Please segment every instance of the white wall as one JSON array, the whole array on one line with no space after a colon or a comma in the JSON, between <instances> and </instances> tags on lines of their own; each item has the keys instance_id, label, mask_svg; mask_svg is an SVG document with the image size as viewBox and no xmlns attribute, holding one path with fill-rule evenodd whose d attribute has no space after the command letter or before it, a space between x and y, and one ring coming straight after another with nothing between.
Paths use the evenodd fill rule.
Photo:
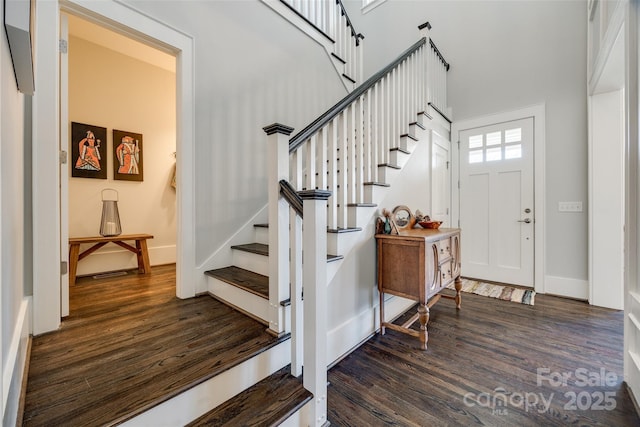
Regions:
<instances>
[{"instance_id":1,"label":"white wall","mask_svg":"<svg viewBox=\"0 0 640 427\"><path fill-rule=\"evenodd\" d=\"M589 163L589 174L592 196L589 203L591 213L590 224L590 255L591 259L590 270L591 291L589 301L595 305L622 310L624 306L623 296L624 290L624 172L624 95L622 90L592 95L590 100L591 132L591 149Z\"/></svg>"},{"instance_id":2,"label":"white wall","mask_svg":"<svg viewBox=\"0 0 640 427\"><path fill-rule=\"evenodd\" d=\"M454 121L545 103L546 107L546 199L546 274L553 277L587 281L587 121L586 80L586 1L412 1L390 0L364 15L360 14L360 0L346 0L346 6L356 29L365 35L365 75L371 74L392 60L400 52L418 39L418 25L428 21L433 25L431 36L450 65L448 101L453 110ZM582 201L586 211L579 214L567 215L557 211L558 201Z\"/></svg>"},{"instance_id":3,"label":"white wall","mask_svg":"<svg viewBox=\"0 0 640 427\"><path fill-rule=\"evenodd\" d=\"M266 186L266 136L261 127L277 122L294 127L296 133L345 95L345 91L324 49L258 0L197 2L165 1L127 1L139 10L194 37L196 54L195 67L196 95L194 121L195 125L196 263L203 263L243 224L256 214L267 203Z\"/></svg>"},{"instance_id":4,"label":"white wall","mask_svg":"<svg viewBox=\"0 0 640 427\"><path fill-rule=\"evenodd\" d=\"M2 389L2 405L3 425L12 425L15 421L27 342L23 333L28 333L29 319L21 309L28 307L29 298L25 296L25 289L30 289L30 284L25 283L25 254L31 246L25 242L26 230L29 225L25 220L25 194L29 194L25 189L24 183L25 163L30 161L25 158L25 147L32 142L26 140L25 128L30 124L25 122L25 97L17 89L6 33L2 31L0 47L0 128L0 235L1 321L1 338L0 353L2 364L2 378L0 382ZM0 11L0 21L4 22L3 11Z\"/></svg>"},{"instance_id":5,"label":"white wall","mask_svg":"<svg viewBox=\"0 0 640 427\"><path fill-rule=\"evenodd\" d=\"M99 232L102 208L101 189L114 187L120 195L118 205L123 234L146 233L154 235L154 239L148 241L151 265L175 263L176 227L176 192L170 185L175 162L176 140L176 106L175 73L168 71L74 36L69 38L69 121L107 127L107 140L103 142L107 149L107 179L70 177L76 159L69 157L69 237L98 236ZM143 182L114 180L114 163L112 133L113 129L130 131L143 134ZM137 267L136 255L115 245L108 245L78 263L78 275Z\"/></svg>"}]
</instances>

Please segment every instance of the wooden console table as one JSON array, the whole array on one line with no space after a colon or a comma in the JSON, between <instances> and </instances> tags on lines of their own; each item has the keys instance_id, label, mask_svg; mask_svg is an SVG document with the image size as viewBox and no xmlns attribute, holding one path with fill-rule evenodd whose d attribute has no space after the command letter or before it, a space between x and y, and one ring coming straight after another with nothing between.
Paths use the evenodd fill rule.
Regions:
<instances>
[{"instance_id":1,"label":"wooden console table","mask_svg":"<svg viewBox=\"0 0 640 427\"><path fill-rule=\"evenodd\" d=\"M437 230L417 228L403 230L397 235L377 234L378 278L378 286L380 297L380 331L383 336L387 328L414 336L420 339L422 349L426 351L428 338L427 326L430 308L442 297L455 300L457 309L461 308L460 249L460 229L446 228ZM417 313L401 326L385 322L384 313L384 293L386 293L418 301ZM455 282L456 296L448 296L439 292L452 282ZM416 320L420 320L420 330L416 331L409 328Z\"/></svg>"},{"instance_id":2,"label":"wooden console table","mask_svg":"<svg viewBox=\"0 0 640 427\"><path fill-rule=\"evenodd\" d=\"M78 261L84 258L100 248L110 242L114 243L136 254L137 255L138 271L139 274L146 274L150 273L150 264L147 243L147 239L151 239L155 236L148 234L133 234L129 235L123 235L104 237L103 236L71 238L69 240L69 285L75 284ZM96 243L81 253L79 250L81 244L88 244L91 243ZM134 247L124 241L135 241L135 247Z\"/></svg>"}]
</instances>

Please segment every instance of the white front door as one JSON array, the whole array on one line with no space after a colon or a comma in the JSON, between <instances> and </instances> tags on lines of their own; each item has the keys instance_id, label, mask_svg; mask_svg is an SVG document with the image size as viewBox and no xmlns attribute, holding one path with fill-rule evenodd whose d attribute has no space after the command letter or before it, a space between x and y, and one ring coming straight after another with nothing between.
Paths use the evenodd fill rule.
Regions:
<instances>
[{"instance_id":1,"label":"white front door","mask_svg":"<svg viewBox=\"0 0 640 427\"><path fill-rule=\"evenodd\" d=\"M432 162L431 178L432 186L432 204L430 214L432 220L443 221L443 227L450 227L450 188L449 149L450 141L434 131L432 137L432 154L431 152Z\"/></svg>"},{"instance_id":2,"label":"white front door","mask_svg":"<svg viewBox=\"0 0 640 427\"><path fill-rule=\"evenodd\" d=\"M464 276L485 280L527 286L534 286L534 182L533 117L460 131L460 225L464 242L462 258Z\"/></svg>"}]
</instances>

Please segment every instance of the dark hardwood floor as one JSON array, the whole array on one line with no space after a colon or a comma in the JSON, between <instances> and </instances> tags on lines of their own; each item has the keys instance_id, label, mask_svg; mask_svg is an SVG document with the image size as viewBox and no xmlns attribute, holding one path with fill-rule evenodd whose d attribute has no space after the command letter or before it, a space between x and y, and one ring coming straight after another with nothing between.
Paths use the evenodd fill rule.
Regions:
<instances>
[{"instance_id":1,"label":"dark hardwood floor","mask_svg":"<svg viewBox=\"0 0 640 427\"><path fill-rule=\"evenodd\" d=\"M588 306L582 302L536 294L535 307L463 293L462 310L457 313L451 301L442 300L430 310L428 351L418 350L418 339L389 330L384 336L377 335L330 370L328 398L329 420L333 426L566 426L640 426L640 421L623 381L623 312ZM413 308L396 322L400 323L413 312Z\"/></svg>"},{"instance_id":2,"label":"dark hardwood floor","mask_svg":"<svg viewBox=\"0 0 640 427\"><path fill-rule=\"evenodd\" d=\"M429 326L429 350L421 352L417 339L389 330L385 336L375 336L329 371L328 418L333 426L565 426L640 426L640 422L622 380L623 312L592 307L581 302L536 294L536 306L528 306L464 293L461 311L456 311L452 302L444 299L432 308ZM241 353L258 351L276 340L266 333L264 326L207 296L182 301L174 297L175 266L154 267L151 276L130 275L96 280L80 278L71 293L71 313L59 331L33 338L23 426L111 426L193 384L224 369L222 360L239 360ZM397 323L414 313L410 309ZM561 380L563 372L567 376L566 385Z\"/></svg>"},{"instance_id":3,"label":"dark hardwood floor","mask_svg":"<svg viewBox=\"0 0 640 427\"><path fill-rule=\"evenodd\" d=\"M103 279L79 278L71 290L71 315L63 321L60 330L33 338L23 421L24 426L99 426L116 424L229 368L279 341L266 332L263 325L239 313L208 296L182 300L175 297L175 265L152 267L152 275L146 276L130 273L126 276Z\"/></svg>"}]
</instances>

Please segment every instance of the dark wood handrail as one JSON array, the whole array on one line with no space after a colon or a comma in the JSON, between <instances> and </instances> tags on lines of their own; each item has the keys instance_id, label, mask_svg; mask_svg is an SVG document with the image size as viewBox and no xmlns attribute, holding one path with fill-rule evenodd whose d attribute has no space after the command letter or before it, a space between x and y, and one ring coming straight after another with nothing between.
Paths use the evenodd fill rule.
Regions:
<instances>
[{"instance_id":1,"label":"dark wood handrail","mask_svg":"<svg viewBox=\"0 0 640 427\"><path fill-rule=\"evenodd\" d=\"M436 105L430 102L427 104L431 107L450 124L452 124L452 120L447 117Z\"/></svg>"},{"instance_id":2,"label":"dark wood handrail","mask_svg":"<svg viewBox=\"0 0 640 427\"><path fill-rule=\"evenodd\" d=\"M359 86L336 104L289 140L289 153L293 152L311 136L322 128L352 103L384 77L398 65L426 43L426 37L423 37L404 52L395 60Z\"/></svg>"},{"instance_id":3,"label":"dark wood handrail","mask_svg":"<svg viewBox=\"0 0 640 427\"><path fill-rule=\"evenodd\" d=\"M360 38L364 39L364 36L362 34L356 33L355 29L353 25L341 0L336 0L336 4L340 5L342 15L345 16L347 22L347 26L351 29L352 38L353 36L356 40L356 45L359 46L359 42Z\"/></svg>"},{"instance_id":4,"label":"dark wood handrail","mask_svg":"<svg viewBox=\"0 0 640 427\"><path fill-rule=\"evenodd\" d=\"M280 192L285 199L301 218L303 217L303 203L302 198L298 195L297 191L293 188L289 182L283 179L279 181L280 185Z\"/></svg>"},{"instance_id":5,"label":"dark wood handrail","mask_svg":"<svg viewBox=\"0 0 640 427\"><path fill-rule=\"evenodd\" d=\"M429 40L431 48L435 51L438 56L443 63L446 69L446 71L449 71L450 65L445 59L435 44L430 38Z\"/></svg>"},{"instance_id":6,"label":"dark wood handrail","mask_svg":"<svg viewBox=\"0 0 640 427\"><path fill-rule=\"evenodd\" d=\"M314 28L332 43L336 44L335 43L335 40L328 34L322 29L320 28L316 25L310 20L297 10L294 7L284 0L281 0L282 5L283 4L290 10L305 21L311 26Z\"/></svg>"}]
</instances>

